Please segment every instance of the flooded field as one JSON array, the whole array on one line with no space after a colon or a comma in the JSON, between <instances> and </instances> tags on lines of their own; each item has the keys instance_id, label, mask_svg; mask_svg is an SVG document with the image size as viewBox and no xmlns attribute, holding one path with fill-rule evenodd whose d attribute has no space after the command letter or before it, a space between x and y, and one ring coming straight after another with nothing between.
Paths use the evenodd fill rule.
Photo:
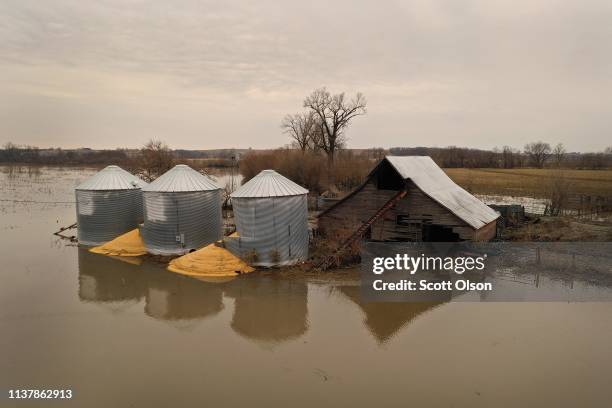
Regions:
<instances>
[{"instance_id":1,"label":"flooded field","mask_svg":"<svg viewBox=\"0 0 612 408\"><path fill-rule=\"evenodd\" d=\"M344 271L336 277L283 277L268 273L256 273L223 283L208 283L166 272L162 265L146 262L141 266L90 253L52 235L58 228L75 222L73 187L95 171L86 169L0 167L0 258L2 262L0 294L0 406L29 406L25 403L6 399L7 388L72 388L75 399L48 405L84 407L255 406L433 406L480 407L503 406L609 406L612 399L608 369L612 364L612 303L506 303L370 304L361 303L358 276Z\"/></svg>"},{"instance_id":2,"label":"flooded field","mask_svg":"<svg viewBox=\"0 0 612 408\"><path fill-rule=\"evenodd\" d=\"M536 215L543 215L547 207L550 206L550 200L541 198L525 197L518 197L495 195L490 195L478 194L475 196L486 204L504 205L508 205L512 204L516 205L520 205L524 207L526 213Z\"/></svg>"}]
</instances>

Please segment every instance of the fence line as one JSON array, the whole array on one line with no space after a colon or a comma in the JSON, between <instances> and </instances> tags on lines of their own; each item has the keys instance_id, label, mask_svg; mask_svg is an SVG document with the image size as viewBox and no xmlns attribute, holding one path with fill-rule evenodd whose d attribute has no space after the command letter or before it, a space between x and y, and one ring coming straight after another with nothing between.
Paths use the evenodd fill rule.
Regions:
<instances>
[{"instance_id":1,"label":"fence line","mask_svg":"<svg viewBox=\"0 0 612 408\"><path fill-rule=\"evenodd\" d=\"M584 217L589 217L598 216L604 213L612 212L612 197L597 196L593 196L582 194L569 194L556 209L552 205L551 200L536 197L524 196L520 197L489 195L479 195L478 197L488 205L500 205L504 206L517 205L524 207L525 214L538 216L545 215L568 215Z\"/></svg>"}]
</instances>

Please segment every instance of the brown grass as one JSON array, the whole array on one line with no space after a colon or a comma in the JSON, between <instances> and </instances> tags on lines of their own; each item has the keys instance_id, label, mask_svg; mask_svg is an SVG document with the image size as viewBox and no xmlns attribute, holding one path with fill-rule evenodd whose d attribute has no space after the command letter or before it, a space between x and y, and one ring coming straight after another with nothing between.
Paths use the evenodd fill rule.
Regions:
<instances>
[{"instance_id":1,"label":"brown grass","mask_svg":"<svg viewBox=\"0 0 612 408\"><path fill-rule=\"evenodd\" d=\"M329 186L327 179L327 159L324 155L310 152L303 152L292 149L278 149L273 151L253 152L245 154L240 160L239 169L245 183L264 169L272 169L295 182L305 187L314 193L321 193L327 190ZM361 183L375 163L367 158L353 155L349 152L340 152L337 156L334 163L334 175L335 185L333 189L341 191L350 191Z\"/></svg>"},{"instance_id":2,"label":"brown grass","mask_svg":"<svg viewBox=\"0 0 612 408\"><path fill-rule=\"evenodd\" d=\"M477 194L493 194L519 196L546 197L547 189L558 170L550 169L476 169L454 168L445 170L451 179L470 192ZM601 196L612 196L612 170L561 170L564 178L569 185L570 194L581 194Z\"/></svg>"},{"instance_id":3,"label":"brown grass","mask_svg":"<svg viewBox=\"0 0 612 408\"><path fill-rule=\"evenodd\" d=\"M511 241L545 241L549 242L562 241L570 242L579 241L586 241L599 242L612 240L612 222L593 222L570 217L540 217L537 223L531 223L523 224L517 227L507 228L503 233L503 239Z\"/></svg>"},{"instance_id":4,"label":"brown grass","mask_svg":"<svg viewBox=\"0 0 612 408\"><path fill-rule=\"evenodd\" d=\"M338 252L341 245L346 242L349 237L354 233L354 230L338 225L331 230L326 230L324 235L318 235L311 241L310 250L310 255L313 265L317 265L332 255L337 256L330 267L343 267L356 264L360 261L360 240L356 240L342 250Z\"/></svg>"}]
</instances>

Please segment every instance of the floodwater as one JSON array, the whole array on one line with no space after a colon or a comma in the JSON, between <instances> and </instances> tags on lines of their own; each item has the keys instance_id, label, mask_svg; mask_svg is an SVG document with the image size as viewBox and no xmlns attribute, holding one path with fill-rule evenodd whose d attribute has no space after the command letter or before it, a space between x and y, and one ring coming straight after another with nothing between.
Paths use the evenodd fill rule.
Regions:
<instances>
[{"instance_id":1,"label":"floodwater","mask_svg":"<svg viewBox=\"0 0 612 408\"><path fill-rule=\"evenodd\" d=\"M524 206L527 213L537 215L544 215L546 208L550 206L550 200L542 198L506 196L477 194L476 197L477 197L486 204L504 205L515 204Z\"/></svg>"},{"instance_id":2,"label":"floodwater","mask_svg":"<svg viewBox=\"0 0 612 408\"><path fill-rule=\"evenodd\" d=\"M226 168L211 168L208 172L211 177L221 186L232 192L241 185L242 179L243 179L242 175L238 173L237 169L232 171Z\"/></svg>"},{"instance_id":3,"label":"floodwater","mask_svg":"<svg viewBox=\"0 0 612 408\"><path fill-rule=\"evenodd\" d=\"M612 400L609 373L612 362L612 303L452 303L430 304L361 304L357 280L349 276L341 280L284 278L258 272L224 283L207 283L167 272L157 264L136 265L89 253L56 238L52 232L75 221L72 188L94 171L83 169L0 167L0 220L1 241L0 334L0 406L28 406L25 402L6 399L7 388L60 388L73 390L74 400L29 404L74 407L269 406L311 407L316 406L429 406L480 407L503 406L609 406Z\"/></svg>"}]
</instances>

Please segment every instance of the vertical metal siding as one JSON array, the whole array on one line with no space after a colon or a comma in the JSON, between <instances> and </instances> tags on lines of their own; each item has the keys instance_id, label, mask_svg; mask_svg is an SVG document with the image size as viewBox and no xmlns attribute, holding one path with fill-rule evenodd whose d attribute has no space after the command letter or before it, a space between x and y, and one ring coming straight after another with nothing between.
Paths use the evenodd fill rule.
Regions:
<instances>
[{"instance_id":1,"label":"vertical metal siding","mask_svg":"<svg viewBox=\"0 0 612 408\"><path fill-rule=\"evenodd\" d=\"M240 237L226 237L225 242L228 249L239 257L247 258L255 251L258 260L252 263L257 266L266 266L291 265L307 259L309 242L307 200L306 195L260 198L233 198L233 206L237 230Z\"/></svg>"},{"instance_id":2,"label":"vertical metal siding","mask_svg":"<svg viewBox=\"0 0 612 408\"><path fill-rule=\"evenodd\" d=\"M120 190L106 191L96 190L92 191L82 190L76 190L77 232L78 240L80 244L88 246L100 245L113 239L120 235L137 227L142 217L142 192L139 188L130 190Z\"/></svg>"},{"instance_id":3,"label":"vertical metal siding","mask_svg":"<svg viewBox=\"0 0 612 408\"><path fill-rule=\"evenodd\" d=\"M221 207L222 201L221 190L214 190L210 191L184 192L144 192L144 224L140 231L149 253L163 255L173 255L186 253L193 249L197 249L222 238L222 216ZM177 237L184 237L183 242L177 242Z\"/></svg>"}]
</instances>

